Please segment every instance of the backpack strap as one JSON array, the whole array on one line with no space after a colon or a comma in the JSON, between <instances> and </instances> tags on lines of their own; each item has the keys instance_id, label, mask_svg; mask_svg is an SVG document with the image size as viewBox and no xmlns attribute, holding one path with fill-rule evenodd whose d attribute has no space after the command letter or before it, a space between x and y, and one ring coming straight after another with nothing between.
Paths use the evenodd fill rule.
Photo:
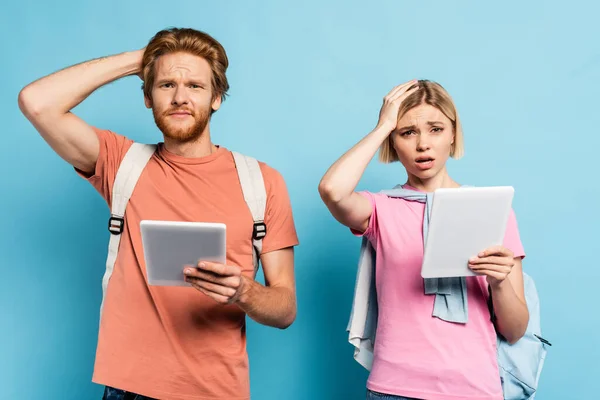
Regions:
<instances>
[{"instance_id":1,"label":"backpack strap","mask_svg":"<svg viewBox=\"0 0 600 400\"><path fill-rule=\"evenodd\" d=\"M262 239L267 235L267 228L264 222L264 217L266 206L266 191L262 174L258 161L251 157L246 156L236 152L232 152L236 167L244 198L251 212L254 222L252 238L253 252L254 276L258 272L260 256L262 249Z\"/></svg>"},{"instance_id":2,"label":"backpack strap","mask_svg":"<svg viewBox=\"0 0 600 400\"><path fill-rule=\"evenodd\" d=\"M109 219L108 228L111 233L108 248L108 254L106 264L106 270L102 282L102 286L103 294L100 312L102 312L106 290L116 262L121 237L124 227L124 221L126 207L141 174L147 163L156 150L156 145L152 145L137 143L133 143L123 159L119 167L113 184L111 208L111 216Z\"/></svg>"}]
</instances>

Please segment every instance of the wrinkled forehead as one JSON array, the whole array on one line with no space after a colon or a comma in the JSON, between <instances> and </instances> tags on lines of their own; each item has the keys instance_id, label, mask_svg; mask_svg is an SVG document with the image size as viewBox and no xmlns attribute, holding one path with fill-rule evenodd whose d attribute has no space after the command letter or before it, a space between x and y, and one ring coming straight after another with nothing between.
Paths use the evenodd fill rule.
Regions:
<instances>
[{"instance_id":1,"label":"wrinkled forehead","mask_svg":"<svg viewBox=\"0 0 600 400\"><path fill-rule=\"evenodd\" d=\"M155 69L155 75L157 79L172 78L192 78L197 79L210 80L212 76L212 72L209 64L204 58L187 53L180 52L162 55L156 60Z\"/></svg>"},{"instance_id":2,"label":"wrinkled forehead","mask_svg":"<svg viewBox=\"0 0 600 400\"><path fill-rule=\"evenodd\" d=\"M426 124L429 122L441 122L445 124L451 124L451 121L446 117L442 111L435 107L427 104L422 104L407 111L398 122L399 126L409 125L413 125L417 126L419 125Z\"/></svg>"}]
</instances>

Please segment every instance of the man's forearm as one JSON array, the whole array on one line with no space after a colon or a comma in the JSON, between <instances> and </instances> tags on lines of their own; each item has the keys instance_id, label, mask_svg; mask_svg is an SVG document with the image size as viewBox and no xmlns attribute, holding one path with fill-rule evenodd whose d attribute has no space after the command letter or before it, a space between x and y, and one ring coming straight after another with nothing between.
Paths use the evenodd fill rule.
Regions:
<instances>
[{"instance_id":1,"label":"man's forearm","mask_svg":"<svg viewBox=\"0 0 600 400\"><path fill-rule=\"evenodd\" d=\"M499 332L508 342L513 343L520 339L524 334L527 327L529 316L527 306L518 297L509 279L506 279L498 285L492 288L492 295L494 310L497 318L496 325Z\"/></svg>"},{"instance_id":2,"label":"man's forearm","mask_svg":"<svg viewBox=\"0 0 600 400\"><path fill-rule=\"evenodd\" d=\"M66 68L35 81L23 89L23 95L32 111L39 113L49 112L66 113L75 107L98 88L122 77L138 73L140 69L143 51L139 50L92 60Z\"/></svg>"},{"instance_id":3,"label":"man's forearm","mask_svg":"<svg viewBox=\"0 0 600 400\"><path fill-rule=\"evenodd\" d=\"M245 311L247 315L257 322L266 325L284 329L290 326L296 318L296 304L295 295L291 289L283 287L266 287L255 281L248 278L244 278L244 285L246 288L238 300L237 303L240 308Z\"/></svg>"}]
</instances>

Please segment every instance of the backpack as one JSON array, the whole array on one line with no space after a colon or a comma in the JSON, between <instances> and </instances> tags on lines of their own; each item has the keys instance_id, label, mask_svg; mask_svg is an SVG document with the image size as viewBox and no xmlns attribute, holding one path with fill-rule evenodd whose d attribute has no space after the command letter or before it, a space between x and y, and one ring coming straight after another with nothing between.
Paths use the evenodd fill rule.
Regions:
<instances>
[{"instance_id":1,"label":"backpack","mask_svg":"<svg viewBox=\"0 0 600 400\"><path fill-rule=\"evenodd\" d=\"M126 207L141 174L147 163L157 149L156 145L133 143L120 164L113 185L111 208L111 214L108 224L108 228L111 233L108 248L108 254L106 264L106 269L102 282L102 289L103 293L100 314L102 313L107 286L112 274L118 253L121 235L124 229L125 213ZM263 177L257 160L236 152L232 152L244 198L251 212L254 222L252 238L254 274L255 277L259 267L260 254L262 250L262 239L266 236L267 228L264 219L266 204L266 192Z\"/></svg>"},{"instance_id":2,"label":"backpack","mask_svg":"<svg viewBox=\"0 0 600 400\"><path fill-rule=\"evenodd\" d=\"M533 279L523 272L525 298L529 312L529 321L524 336L512 345L497 332L497 356L501 383L505 400L534 400L539 380L547 352L547 347L552 344L541 336L540 307L538 293ZM489 305L492 321L495 326L496 318L492 303L491 290L488 285L489 294Z\"/></svg>"}]
</instances>

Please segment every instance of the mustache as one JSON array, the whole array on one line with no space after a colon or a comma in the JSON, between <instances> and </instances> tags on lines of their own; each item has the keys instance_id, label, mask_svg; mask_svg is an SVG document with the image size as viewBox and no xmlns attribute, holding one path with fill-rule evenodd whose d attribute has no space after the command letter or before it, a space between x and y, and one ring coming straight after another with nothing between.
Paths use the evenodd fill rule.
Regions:
<instances>
[{"instance_id":1,"label":"mustache","mask_svg":"<svg viewBox=\"0 0 600 400\"><path fill-rule=\"evenodd\" d=\"M178 112L187 112L193 116L196 114L191 109L183 107L175 107L177 108L173 108L169 109L163 113L163 115L167 115Z\"/></svg>"}]
</instances>

